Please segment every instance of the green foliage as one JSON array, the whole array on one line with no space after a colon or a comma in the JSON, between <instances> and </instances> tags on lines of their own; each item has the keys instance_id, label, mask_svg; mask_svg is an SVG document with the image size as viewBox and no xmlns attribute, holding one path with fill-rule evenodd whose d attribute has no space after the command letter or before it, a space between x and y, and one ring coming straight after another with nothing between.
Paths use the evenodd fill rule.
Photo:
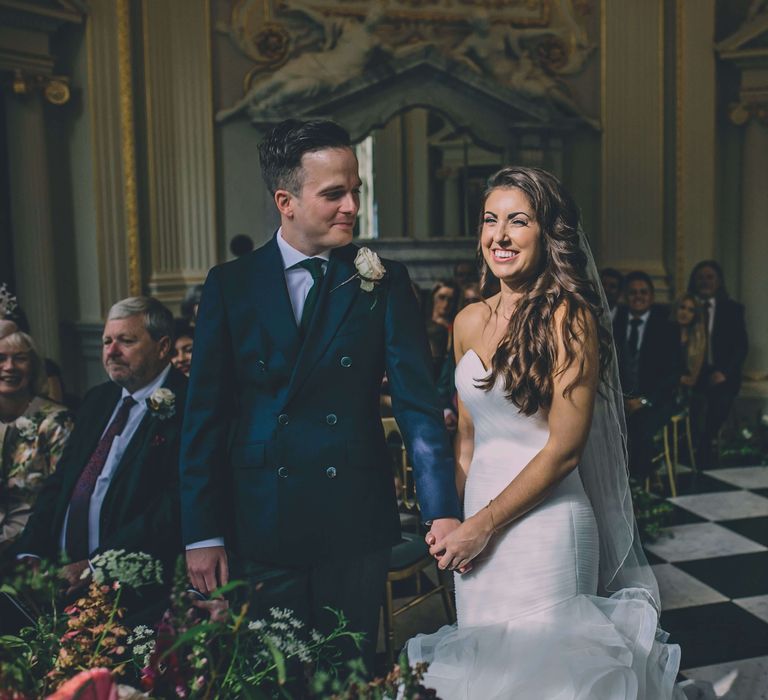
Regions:
<instances>
[{"instance_id":1,"label":"green foliage","mask_svg":"<svg viewBox=\"0 0 768 700\"><path fill-rule=\"evenodd\" d=\"M647 492L637 481L631 480L631 490L636 520L642 541L646 543L655 541L664 533L664 529L668 526L670 517L673 510L672 506L664 500Z\"/></svg>"}]
</instances>

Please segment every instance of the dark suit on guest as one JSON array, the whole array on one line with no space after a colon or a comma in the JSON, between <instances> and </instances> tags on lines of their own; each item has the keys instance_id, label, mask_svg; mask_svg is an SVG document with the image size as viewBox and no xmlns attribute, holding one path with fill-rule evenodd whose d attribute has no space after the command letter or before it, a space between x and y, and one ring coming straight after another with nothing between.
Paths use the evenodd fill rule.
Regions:
<instances>
[{"instance_id":1,"label":"dark suit on guest","mask_svg":"<svg viewBox=\"0 0 768 700\"><path fill-rule=\"evenodd\" d=\"M622 387L625 392L635 383L633 395L647 399L650 405L639 409L627 418L630 448L630 469L633 475L639 477L647 476L652 468L651 459L654 453L653 438L674 413L676 408L675 400L680 378L684 370L679 349L679 330L669 319L669 313L664 307L653 305L650 310L643 332L637 358L637 377L631 376L631 354L628 348L628 329L632 316L626 307L620 308L614 320L614 340L616 344Z\"/></svg>"},{"instance_id":2,"label":"dark suit on guest","mask_svg":"<svg viewBox=\"0 0 768 700\"><path fill-rule=\"evenodd\" d=\"M162 561L167 581L172 580L176 558L182 553L179 515L178 460L182 419L186 396L186 377L171 367L163 385L175 394L176 413L172 417L160 418L148 410L141 420L112 476L100 510L99 533L99 546L90 556L112 549L145 552ZM13 549L13 554L28 553L49 559L60 557L62 533L73 490L84 468L95 449L121 397L122 388L110 381L93 388L85 397L78 412L74 430L55 471L46 482L38 498L30 521Z\"/></svg>"},{"instance_id":3,"label":"dark suit on guest","mask_svg":"<svg viewBox=\"0 0 768 700\"><path fill-rule=\"evenodd\" d=\"M743 305L725 296L719 296L716 301L713 328L709 338L711 362L706 358L696 389L703 401L698 422L701 431L699 446L700 461L703 467L712 466L707 463L712 443L726 419L741 385L742 367L747 355L748 342ZM720 371L726 376L726 382L710 387L710 378L713 373Z\"/></svg>"},{"instance_id":4,"label":"dark suit on guest","mask_svg":"<svg viewBox=\"0 0 768 700\"><path fill-rule=\"evenodd\" d=\"M324 604L343 608L351 620L369 619L367 632L375 634L389 548L399 540L400 532L393 477L379 412L380 383L386 369L393 400L393 409L413 463L423 520L459 516L460 510L454 484L453 461L433 380L423 321L406 270L402 264L385 260L386 275L371 293L361 289L354 262L358 248L352 244L332 251L311 324L302 342L288 294L280 250L275 239L247 256L210 270L199 309L181 460L182 523L186 544L224 535L234 571L279 583L274 603L293 607L313 625L325 626L318 619ZM366 566L366 556L378 552L378 565ZM380 572L365 583L366 568ZM268 585L258 597L271 602ZM310 600L301 600L307 587L313 589Z\"/></svg>"}]
</instances>

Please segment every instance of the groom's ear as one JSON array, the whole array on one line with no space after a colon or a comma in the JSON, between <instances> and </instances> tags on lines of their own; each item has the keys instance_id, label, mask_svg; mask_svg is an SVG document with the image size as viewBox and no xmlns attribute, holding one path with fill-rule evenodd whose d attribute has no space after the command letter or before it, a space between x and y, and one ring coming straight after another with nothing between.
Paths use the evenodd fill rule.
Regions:
<instances>
[{"instance_id":1,"label":"groom's ear","mask_svg":"<svg viewBox=\"0 0 768 700\"><path fill-rule=\"evenodd\" d=\"M275 191L274 198L275 203L280 214L289 219L293 218L294 212L294 195L286 189L279 189Z\"/></svg>"}]
</instances>

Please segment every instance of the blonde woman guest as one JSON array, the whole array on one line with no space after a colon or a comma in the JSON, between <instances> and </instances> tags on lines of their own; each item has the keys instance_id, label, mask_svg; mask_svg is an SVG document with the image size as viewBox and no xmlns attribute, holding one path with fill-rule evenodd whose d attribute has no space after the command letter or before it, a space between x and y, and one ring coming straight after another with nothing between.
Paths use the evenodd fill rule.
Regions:
<instances>
[{"instance_id":1,"label":"blonde woman guest","mask_svg":"<svg viewBox=\"0 0 768 700\"><path fill-rule=\"evenodd\" d=\"M701 307L693 294L685 293L673 303L671 319L679 327L682 362L685 369L684 373L681 377L680 384L684 389L689 390L696 385L706 356L707 339Z\"/></svg>"},{"instance_id":2,"label":"blonde woman guest","mask_svg":"<svg viewBox=\"0 0 768 700\"><path fill-rule=\"evenodd\" d=\"M66 408L43 397L46 381L44 364L31 337L24 332L13 330L5 335L0 336L0 551L5 550L22 532L28 520L38 492L45 479L55 468L73 427L73 416ZM7 332L10 327L4 327L2 332Z\"/></svg>"}]
</instances>

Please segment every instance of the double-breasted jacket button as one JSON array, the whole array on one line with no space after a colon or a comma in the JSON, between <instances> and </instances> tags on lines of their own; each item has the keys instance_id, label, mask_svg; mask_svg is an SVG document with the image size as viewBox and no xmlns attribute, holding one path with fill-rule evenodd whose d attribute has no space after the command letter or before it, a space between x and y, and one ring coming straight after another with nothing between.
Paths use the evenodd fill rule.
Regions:
<instances>
[{"instance_id":1,"label":"double-breasted jacket button","mask_svg":"<svg viewBox=\"0 0 768 700\"><path fill-rule=\"evenodd\" d=\"M326 420L327 424L332 426L337 424L338 420L336 414L331 413L326 416Z\"/></svg>"},{"instance_id":2,"label":"double-breasted jacket button","mask_svg":"<svg viewBox=\"0 0 768 700\"><path fill-rule=\"evenodd\" d=\"M337 471L335 467L331 466L330 466L326 468L326 476L330 479L334 479L337 475Z\"/></svg>"},{"instance_id":3,"label":"double-breasted jacket button","mask_svg":"<svg viewBox=\"0 0 768 700\"><path fill-rule=\"evenodd\" d=\"M277 471L278 476L281 478L287 478L288 474L288 469L284 466L280 466Z\"/></svg>"},{"instance_id":4,"label":"double-breasted jacket button","mask_svg":"<svg viewBox=\"0 0 768 700\"><path fill-rule=\"evenodd\" d=\"M257 368L262 372L266 372L267 367L266 366L265 362L259 359L256 363Z\"/></svg>"},{"instance_id":5,"label":"double-breasted jacket button","mask_svg":"<svg viewBox=\"0 0 768 700\"><path fill-rule=\"evenodd\" d=\"M347 368L351 367L352 363L352 358L348 356L343 356L340 361L340 363L342 367Z\"/></svg>"},{"instance_id":6,"label":"double-breasted jacket button","mask_svg":"<svg viewBox=\"0 0 768 700\"><path fill-rule=\"evenodd\" d=\"M278 423L283 426L287 425L289 422L289 416L286 414L280 414L278 417Z\"/></svg>"}]
</instances>

